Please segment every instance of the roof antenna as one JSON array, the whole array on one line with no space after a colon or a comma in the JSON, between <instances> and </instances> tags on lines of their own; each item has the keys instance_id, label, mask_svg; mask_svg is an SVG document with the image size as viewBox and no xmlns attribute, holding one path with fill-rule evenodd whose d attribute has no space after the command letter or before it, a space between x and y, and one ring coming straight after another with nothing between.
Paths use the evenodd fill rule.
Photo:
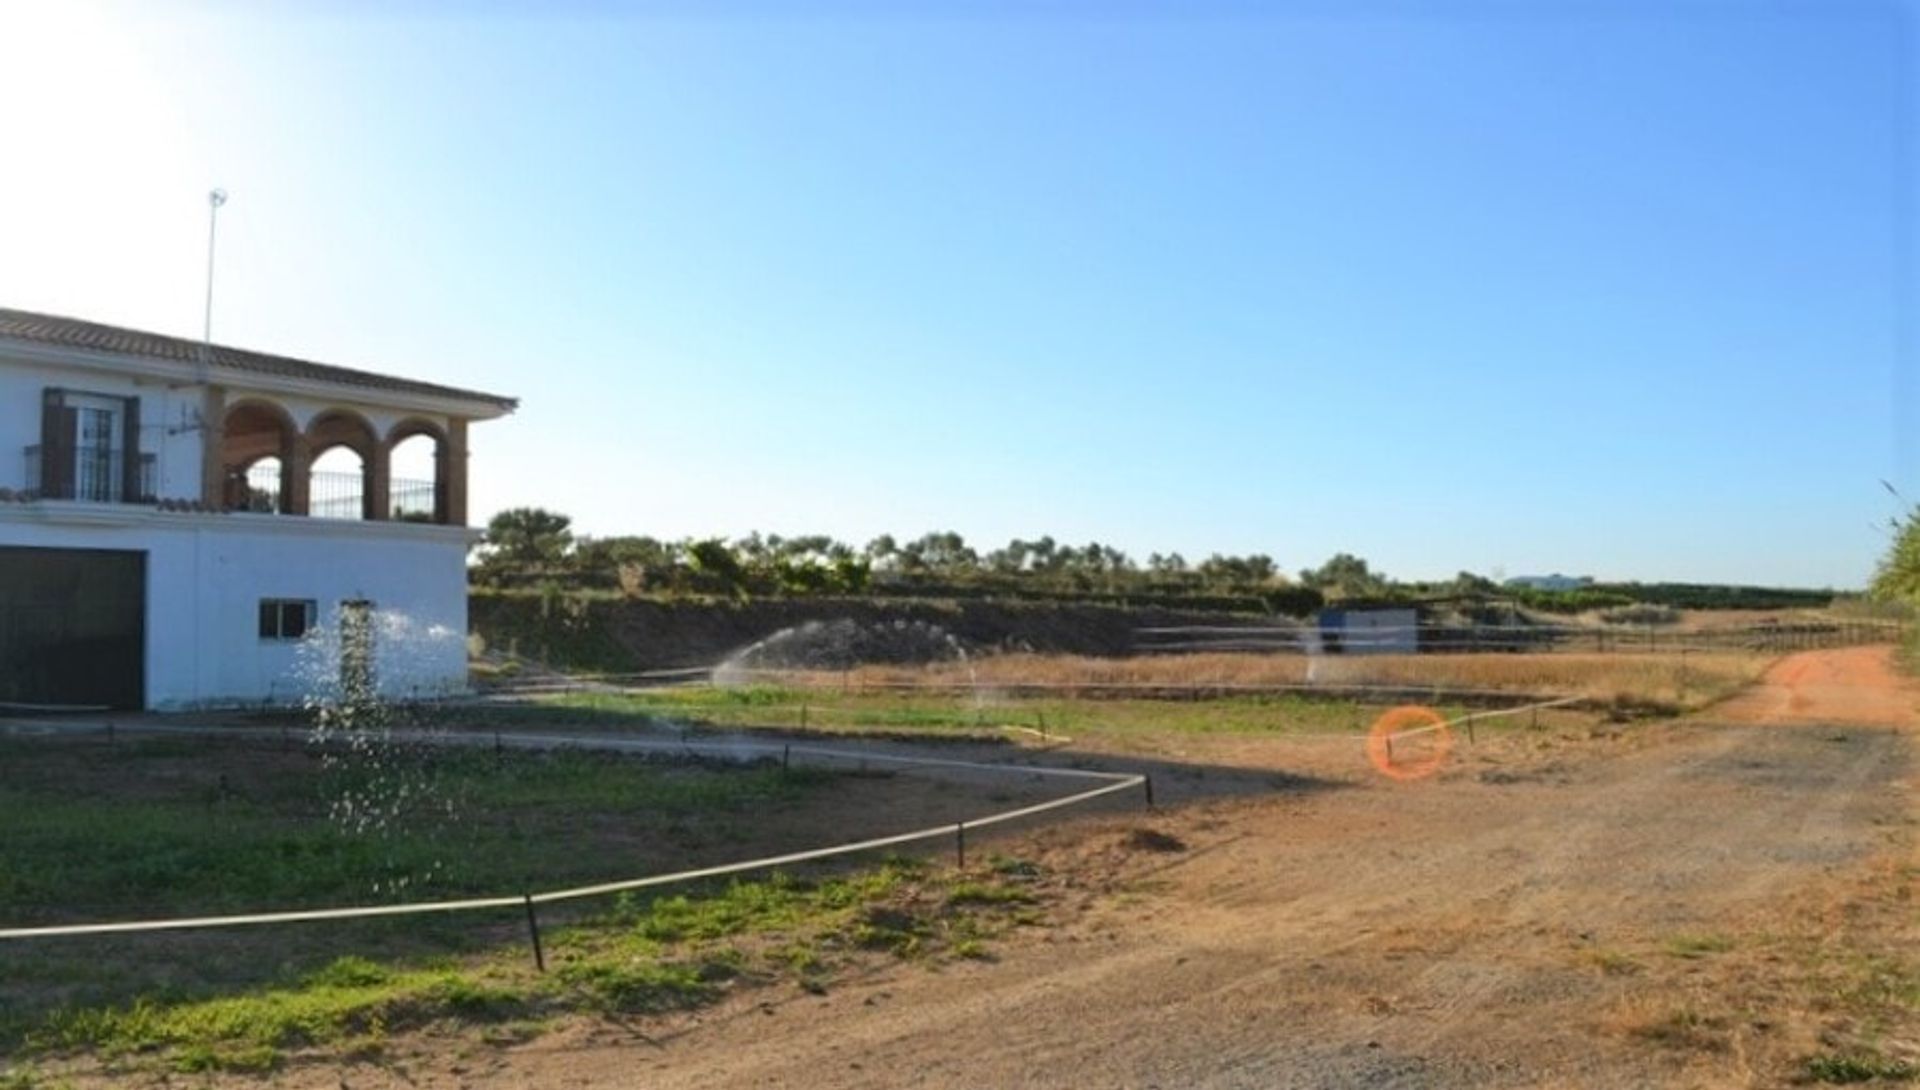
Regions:
<instances>
[{"instance_id":1,"label":"roof antenna","mask_svg":"<svg viewBox=\"0 0 1920 1090\"><path fill-rule=\"evenodd\" d=\"M211 325L215 263L215 246L218 210L228 201L225 189L215 188L208 193L209 211L209 235L206 288L201 362L203 371L202 380L206 381L211 377L206 373L211 363Z\"/></svg>"},{"instance_id":2,"label":"roof antenna","mask_svg":"<svg viewBox=\"0 0 1920 1090\"><path fill-rule=\"evenodd\" d=\"M227 202L227 191L216 187L208 192L209 214L209 226L206 287L202 342L198 354L197 385L204 387L211 386L211 322L213 298L215 245L218 209ZM200 409L181 406L181 424L168 429L169 436L200 430L208 426Z\"/></svg>"}]
</instances>

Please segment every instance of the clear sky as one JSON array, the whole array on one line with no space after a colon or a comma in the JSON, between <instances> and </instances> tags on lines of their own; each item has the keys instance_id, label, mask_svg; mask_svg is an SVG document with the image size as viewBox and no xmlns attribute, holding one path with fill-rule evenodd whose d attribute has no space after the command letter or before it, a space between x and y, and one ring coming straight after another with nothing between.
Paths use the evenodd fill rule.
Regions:
<instances>
[{"instance_id":1,"label":"clear sky","mask_svg":"<svg viewBox=\"0 0 1920 1090\"><path fill-rule=\"evenodd\" d=\"M531 503L562 510L590 534L830 533L851 540L954 528L981 546L1042 533L1147 552L1264 551L1294 570L1345 549L1400 577L1537 573L1859 586L1884 543L1888 477L1920 497L1908 369L1913 365L1913 25L1897 3L972 4L136 5L0 0L0 303L198 336L209 186L222 185L216 340L521 396L519 415L475 429L475 513Z\"/></svg>"}]
</instances>

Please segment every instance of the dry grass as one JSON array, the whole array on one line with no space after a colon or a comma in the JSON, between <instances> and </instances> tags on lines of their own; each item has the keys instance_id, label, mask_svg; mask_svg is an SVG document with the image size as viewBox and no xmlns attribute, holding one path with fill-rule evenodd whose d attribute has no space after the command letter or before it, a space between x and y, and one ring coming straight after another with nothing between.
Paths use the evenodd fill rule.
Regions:
<instances>
[{"instance_id":1,"label":"dry grass","mask_svg":"<svg viewBox=\"0 0 1920 1090\"><path fill-rule=\"evenodd\" d=\"M1316 683L1333 685L1377 685L1414 688L1429 687L1575 695L1601 700L1696 707L1722 698L1757 679L1773 658L1766 654L1728 652L1684 654L1582 654L1578 653L1325 656L1312 660ZM1011 654L925 667L865 667L846 675L787 675L784 681L839 686L920 684L986 687L1040 686L1066 689L1124 687L1253 687L1307 684L1310 661L1305 656L1240 653L1221 653L1155 657L1101 658L1055 655Z\"/></svg>"},{"instance_id":2,"label":"dry grass","mask_svg":"<svg viewBox=\"0 0 1920 1090\"><path fill-rule=\"evenodd\" d=\"M1588 952L1582 958L1626 986L1595 1026L1603 1034L1638 1041L1695 1059L1717 1074L1716 1083L1750 1085L1759 1071L1765 1085L1873 1082L1877 1085L1904 1084L1920 1077L1920 964L1912 949L1913 904L1920 889L1920 869L1913 864L1911 836L1902 834L1894 851L1830 885L1809 890L1786 903L1771 902L1748 917L1728 920L1734 935L1674 935L1642 941L1635 952Z\"/></svg>"}]
</instances>

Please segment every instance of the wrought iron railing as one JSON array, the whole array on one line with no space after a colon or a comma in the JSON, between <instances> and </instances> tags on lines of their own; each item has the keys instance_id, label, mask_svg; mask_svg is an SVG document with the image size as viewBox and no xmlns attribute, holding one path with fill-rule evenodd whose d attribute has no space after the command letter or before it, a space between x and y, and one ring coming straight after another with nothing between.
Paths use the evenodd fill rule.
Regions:
<instances>
[{"instance_id":1,"label":"wrought iron railing","mask_svg":"<svg viewBox=\"0 0 1920 1090\"><path fill-rule=\"evenodd\" d=\"M126 451L116 448L97 447L77 448L64 456L72 458L71 472L57 473L50 487L45 472L45 447L35 445L24 448L26 489L41 498L108 503L152 503L155 497L157 459L153 453L138 454L133 494L127 492Z\"/></svg>"},{"instance_id":2,"label":"wrought iron railing","mask_svg":"<svg viewBox=\"0 0 1920 1090\"><path fill-rule=\"evenodd\" d=\"M364 476L358 473L328 472L312 472L309 479L308 514L314 517L344 519L362 519L366 513Z\"/></svg>"},{"instance_id":3,"label":"wrought iron railing","mask_svg":"<svg viewBox=\"0 0 1920 1090\"><path fill-rule=\"evenodd\" d=\"M311 473L307 512L313 517L347 519L360 519L366 516L365 480L360 473L322 472ZM430 481L394 479L389 482L389 519L409 521L433 521L436 515L435 484Z\"/></svg>"},{"instance_id":4,"label":"wrought iron railing","mask_svg":"<svg viewBox=\"0 0 1920 1090\"><path fill-rule=\"evenodd\" d=\"M390 482L389 494L390 502L390 518L397 521L428 522L437 522L436 486L433 481L395 479Z\"/></svg>"}]
</instances>

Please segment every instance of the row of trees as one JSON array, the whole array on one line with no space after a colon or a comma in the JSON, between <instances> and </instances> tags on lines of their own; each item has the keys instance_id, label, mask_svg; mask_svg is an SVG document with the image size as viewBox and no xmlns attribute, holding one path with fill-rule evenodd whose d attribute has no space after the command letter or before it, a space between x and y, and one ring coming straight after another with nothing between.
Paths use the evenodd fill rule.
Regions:
<instances>
[{"instance_id":1,"label":"row of trees","mask_svg":"<svg viewBox=\"0 0 1920 1090\"><path fill-rule=\"evenodd\" d=\"M955 532L933 532L906 541L884 534L858 547L825 535L784 536L755 533L734 540L715 538L666 541L647 536L575 537L568 516L536 507L502 511L490 521L471 573L478 584L505 587L551 584L618 589L631 593L782 594L838 593L857 594L886 589L1026 589L1045 592L1126 595L1258 595L1298 586L1333 597L1364 597L1387 593L1392 584L1358 557L1340 553L1319 568L1300 572L1297 585L1268 554L1212 555L1193 561L1179 553L1152 553L1141 562L1119 548L1096 541L1076 546L1047 536L1013 540L1001 547L981 551Z\"/></svg>"},{"instance_id":2,"label":"row of trees","mask_svg":"<svg viewBox=\"0 0 1920 1090\"><path fill-rule=\"evenodd\" d=\"M1649 603L1679 609L1783 609L1825 605L1832 592L1676 583L1595 583L1558 591L1509 586L1472 572L1460 572L1451 580L1402 583L1372 569L1365 559L1344 552L1290 577L1268 554L1210 555L1195 562L1179 553L1152 553L1142 561L1111 545L1095 542L1075 546L1044 536L982 551L954 532L933 532L906 541L884 534L858 547L825 535L750 534L744 537L666 541L647 536L575 537L568 516L535 507L502 511L489 524L470 573L476 584L501 588L545 587L617 590L630 594L750 596L829 594L995 595L1178 600L1200 608L1248 608L1256 597L1269 609L1301 614L1326 601L1429 601L1450 598L1497 599L1544 612L1571 614ZM1875 587L1884 596L1920 599L1920 514L1903 524Z\"/></svg>"}]
</instances>

